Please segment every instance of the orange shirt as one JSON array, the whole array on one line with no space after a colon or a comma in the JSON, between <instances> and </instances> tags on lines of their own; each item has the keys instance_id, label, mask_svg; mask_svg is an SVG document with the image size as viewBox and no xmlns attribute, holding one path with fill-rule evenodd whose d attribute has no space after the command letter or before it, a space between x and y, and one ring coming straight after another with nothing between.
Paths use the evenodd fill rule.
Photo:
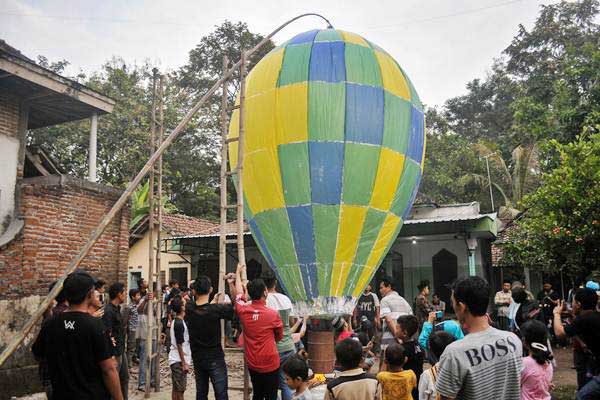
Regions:
<instances>
[{"instance_id":1,"label":"orange shirt","mask_svg":"<svg viewBox=\"0 0 600 400\"><path fill-rule=\"evenodd\" d=\"M417 386L417 381L415 373L411 370L404 370L399 372L393 372L385 371L377 374L377 378L381 386L382 400L414 400L410 392Z\"/></svg>"}]
</instances>

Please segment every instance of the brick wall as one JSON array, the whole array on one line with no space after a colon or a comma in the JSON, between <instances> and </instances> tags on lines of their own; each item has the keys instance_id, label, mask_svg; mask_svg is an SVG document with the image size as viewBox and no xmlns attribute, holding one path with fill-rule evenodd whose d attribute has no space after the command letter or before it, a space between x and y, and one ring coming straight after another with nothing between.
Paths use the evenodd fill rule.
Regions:
<instances>
[{"instance_id":1,"label":"brick wall","mask_svg":"<svg viewBox=\"0 0 600 400\"><path fill-rule=\"evenodd\" d=\"M47 176L23 179L21 211L24 217L24 227L21 233L5 247L0 249L0 350L18 332L48 292L48 285L59 277L87 240L91 232L120 196L121 191L101 185L70 177ZM107 228L80 267L111 283L116 281L127 282L129 206L125 208ZM31 354L30 347L38 332L35 328L24 342L0 369L0 387L7 390L0 391L0 400L39 391L40 387L36 364Z\"/></svg>"},{"instance_id":2,"label":"brick wall","mask_svg":"<svg viewBox=\"0 0 600 400\"><path fill-rule=\"evenodd\" d=\"M17 97L3 91L0 91L0 135L6 135L12 137L16 137L17 133L19 117L19 100Z\"/></svg>"},{"instance_id":3,"label":"brick wall","mask_svg":"<svg viewBox=\"0 0 600 400\"><path fill-rule=\"evenodd\" d=\"M0 250L0 299L13 298L45 293L49 284L60 276L70 261L76 256L94 228L109 210L120 195L120 191L97 184L69 177L50 176L25 179L22 188L22 212L25 224L22 234L5 249ZM129 208L116 217L81 264L82 268L111 283L117 281L126 282L127 273Z\"/></svg>"}]
</instances>

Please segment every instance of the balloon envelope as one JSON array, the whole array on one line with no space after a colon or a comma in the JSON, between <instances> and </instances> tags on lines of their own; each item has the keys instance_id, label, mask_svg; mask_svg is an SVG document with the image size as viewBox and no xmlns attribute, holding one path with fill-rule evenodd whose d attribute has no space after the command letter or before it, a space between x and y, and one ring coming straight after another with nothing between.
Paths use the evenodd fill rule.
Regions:
<instances>
[{"instance_id":1,"label":"balloon envelope","mask_svg":"<svg viewBox=\"0 0 600 400\"><path fill-rule=\"evenodd\" d=\"M415 198L422 173L425 140L423 107L411 82L395 60L381 48L355 34L333 29L305 31L271 51L249 73L246 84L244 152L243 175L246 219L260 250L276 273L281 284L300 312L316 315L350 314L355 300L370 281L399 232ZM239 110L232 114L229 136L234 137L239 135ZM230 168L237 164L237 141L229 144Z\"/></svg>"}]
</instances>

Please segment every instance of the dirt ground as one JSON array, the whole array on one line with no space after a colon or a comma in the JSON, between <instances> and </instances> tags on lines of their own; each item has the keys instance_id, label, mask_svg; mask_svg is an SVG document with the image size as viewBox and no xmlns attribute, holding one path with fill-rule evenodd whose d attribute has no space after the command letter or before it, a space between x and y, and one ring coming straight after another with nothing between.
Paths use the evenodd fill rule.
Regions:
<instances>
[{"instance_id":1,"label":"dirt ground","mask_svg":"<svg viewBox=\"0 0 600 400\"><path fill-rule=\"evenodd\" d=\"M556 398L565 399L574 399L574 387L576 384L576 374L573 367L572 353L570 349L556 349L555 354L557 365L554 375L553 382L557 388L557 393L561 394ZM243 386L243 362L242 353L238 351L228 351L226 355L226 360L228 368L229 384L229 396L230 400L243 400L243 395L241 389ZM157 400L167 400L171 398L171 386L170 371L165 358L161 362L161 392L151 392L150 399ZM133 367L130 379L130 390L129 399L134 400L139 400L144 399L144 393L137 391L137 384L138 380L137 367ZM195 400L195 384L193 375L189 375L187 389L185 395L185 399ZM40 400L45 399L45 394L37 394L21 398L19 400ZM313 389L313 394L324 393L323 387ZM211 393L209 393L209 398L214 398L211 388Z\"/></svg>"},{"instance_id":2,"label":"dirt ground","mask_svg":"<svg viewBox=\"0 0 600 400\"><path fill-rule=\"evenodd\" d=\"M556 349L555 354L557 365L554 375L553 382L557 388L562 388L571 391L568 387L576 385L576 375L575 370L571 368L573 364L572 357L572 353L570 349ZM233 388L242 388L243 384L243 361L241 352L229 352L226 356L226 360L228 367L229 384L230 388L229 393L230 400L243 400L242 390L233 390ZM152 393L150 398L157 400L165 400L170 399L171 382L166 363L161 364L162 379L162 389L160 393ZM185 394L185 399L195 400L195 385L193 376L188 377L188 389ZM144 398L143 393L139 392L134 393L136 385L130 384L131 392L129 399L140 400ZM324 388L314 388L313 395L317 392L322 393ZM208 398L214 398L211 392ZM137 374L134 380L137 384ZM574 400L574 392L572 397Z\"/></svg>"}]
</instances>

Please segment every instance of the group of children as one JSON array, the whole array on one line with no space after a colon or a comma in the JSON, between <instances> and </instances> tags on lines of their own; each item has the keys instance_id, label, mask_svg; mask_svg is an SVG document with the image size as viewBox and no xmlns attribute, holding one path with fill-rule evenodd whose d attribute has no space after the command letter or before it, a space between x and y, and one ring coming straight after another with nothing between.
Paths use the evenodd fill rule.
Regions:
<instances>
[{"instance_id":1,"label":"group of children","mask_svg":"<svg viewBox=\"0 0 600 400\"><path fill-rule=\"evenodd\" d=\"M434 400L438 398L435 388L439 366L439 361L446 347L456 340L462 339L464 335L456 321L448 320L449 330L441 323L439 330L431 327L421 332L417 340L418 322L412 314L398 317L395 330L398 343L389 345L381 352L382 356L379 372L375 376L368 373L373 365L372 341L360 328L354 333L347 321L339 323L336 342L336 378L328 384L327 399L344 400L364 399L399 400ZM553 367L551 363L553 356L547 344L548 334L545 325L538 321L530 321L523 325L520 332L524 350L523 367L521 378L521 399L526 400L540 399L549 400L549 393L552 387ZM366 394L355 390L360 384L366 389L370 388ZM359 369L353 376L349 379L346 372ZM423 370L425 360L432 364L431 368Z\"/></svg>"},{"instance_id":2,"label":"group of children","mask_svg":"<svg viewBox=\"0 0 600 400\"><path fill-rule=\"evenodd\" d=\"M354 332L346 320L340 320L336 344L336 378L328 382L324 400L378 399L383 400L434 400L438 398L435 388L439 366L438 362L447 346L463 337L442 329L429 331L426 340L417 337L419 327L415 315L405 315L396 319L395 332L398 343L388 345L381 352L381 364L377 375L368 374L376 359L372 351L373 343L367 332L360 329ZM533 399L544 399L544 393L549 393L552 377L551 353L547 347L547 328L538 321L530 321L521 327L523 346L529 354L523 361L521 398L526 400ZM186 375L190 370L191 358L188 335L184 320L185 312L185 300L175 295L170 302L170 310L175 314L169 329L170 342L169 363L171 368L173 385L173 399L183 399L186 383ZM311 375L306 354L301 351L297 355L290 357L282 366L287 385L294 391L293 400L313 400L308 381ZM306 321L299 322L293 328L297 350L302 350L301 339L306 329ZM423 371L424 361L429 361L433 366ZM424 349L419 342L427 344Z\"/></svg>"}]
</instances>

